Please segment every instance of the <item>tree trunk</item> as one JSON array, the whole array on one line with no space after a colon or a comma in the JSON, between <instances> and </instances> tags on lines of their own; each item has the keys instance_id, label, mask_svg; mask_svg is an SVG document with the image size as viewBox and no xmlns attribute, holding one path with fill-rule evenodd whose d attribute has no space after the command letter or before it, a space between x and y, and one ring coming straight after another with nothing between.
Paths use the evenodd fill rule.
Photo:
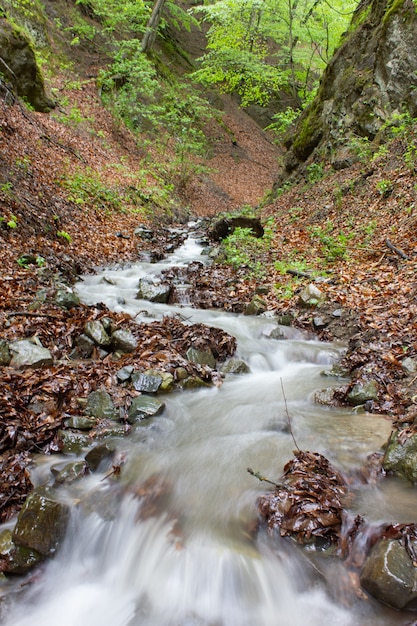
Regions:
<instances>
[{"instance_id":1,"label":"tree trunk","mask_svg":"<svg viewBox=\"0 0 417 626\"><path fill-rule=\"evenodd\" d=\"M141 45L141 51L147 54L151 51L154 44L157 32L161 19L163 10L166 0L156 0L150 17L146 27L145 33L142 40Z\"/></svg>"}]
</instances>

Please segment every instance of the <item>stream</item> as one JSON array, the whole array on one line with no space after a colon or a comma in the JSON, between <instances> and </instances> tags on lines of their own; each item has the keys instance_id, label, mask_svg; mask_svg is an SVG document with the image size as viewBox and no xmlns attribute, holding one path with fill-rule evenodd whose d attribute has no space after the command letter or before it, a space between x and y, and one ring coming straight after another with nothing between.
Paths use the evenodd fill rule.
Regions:
<instances>
[{"instance_id":1,"label":"stream","mask_svg":"<svg viewBox=\"0 0 417 626\"><path fill-rule=\"evenodd\" d=\"M311 554L287 540L274 540L261 533L254 542L250 529L256 519L256 498L269 488L246 472L248 466L277 481L294 448L288 422L289 413L293 434L300 449L320 452L344 471L359 468L369 453L379 449L389 436L391 423L382 417L345 409L332 409L314 404L313 391L341 382L321 375L341 355L342 346L312 341L295 329L283 328L287 338L275 341L266 335L273 322L266 317L251 317L221 312L151 303L135 299L139 277L159 274L164 268L201 259L201 246L192 236L166 260L156 264L143 262L85 277L77 285L78 294L87 305L102 302L115 311L127 311L140 322L177 314L191 323L200 322L223 329L238 338L237 356L250 365L250 374L227 376L222 386L167 394L163 399L167 406L161 416L141 422L128 437L119 439L118 448L127 458L119 480L103 480L103 474L95 473L63 489L73 511L69 530L59 554L45 566L39 579L21 590L8 611L4 626L310 626L405 625L412 617L389 610L370 599L359 599L348 584L348 574L340 561ZM379 485L363 485L350 506L373 521L414 521L415 511L407 484L390 479ZM142 511L136 495L145 481L156 476L167 489L152 514ZM33 481L45 481L54 459L40 458Z\"/></svg>"}]
</instances>

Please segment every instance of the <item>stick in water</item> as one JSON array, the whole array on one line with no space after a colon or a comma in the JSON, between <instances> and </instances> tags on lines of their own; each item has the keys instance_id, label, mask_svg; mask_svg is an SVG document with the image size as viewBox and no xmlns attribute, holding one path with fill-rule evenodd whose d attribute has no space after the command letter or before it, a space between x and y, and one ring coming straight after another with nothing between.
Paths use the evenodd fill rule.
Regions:
<instances>
[{"instance_id":1,"label":"stick in water","mask_svg":"<svg viewBox=\"0 0 417 626\"><path fill-rule=\"evenodd\" d=\"M301 451L295 439L294 433L293 433L290 415L288 410L287 401L286 397L282 378L280 378L281 387L284 401L285 409L285 411L287 418L289 426L290 433L296 448L299 453Z\"/></svg>"}]
</instances>

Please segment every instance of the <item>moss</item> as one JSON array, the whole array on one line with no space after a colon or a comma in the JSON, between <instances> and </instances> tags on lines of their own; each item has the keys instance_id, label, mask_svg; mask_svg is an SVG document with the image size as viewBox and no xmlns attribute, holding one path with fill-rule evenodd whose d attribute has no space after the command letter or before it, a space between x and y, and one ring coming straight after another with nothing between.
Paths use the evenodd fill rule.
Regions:
<instances>
[{"instance_id":1,"label":"moss","mask_svg":"<svg viewBox=\"0 0 417 626\"><path fill-rule=\"evenodd\" d=\"M323 133L321 115L323 106L320 94L319 93L311 105L306 111L305 115L301 119L297 131L296 137L293 144L293 151L297 158L303 161L305 161L320 141Z\"/></svg>"},{"instance_id":2,"label":"moss","mask_svg":"<svg viewBox=\"0 0 417 626\"><path fill-rule=\"evenodd\" d=\"M391 0L388 4L387 9L383 18L383 22L384 24L400 9L404 6L405 2L405 0Z\"/></svg>"}]
</instances>

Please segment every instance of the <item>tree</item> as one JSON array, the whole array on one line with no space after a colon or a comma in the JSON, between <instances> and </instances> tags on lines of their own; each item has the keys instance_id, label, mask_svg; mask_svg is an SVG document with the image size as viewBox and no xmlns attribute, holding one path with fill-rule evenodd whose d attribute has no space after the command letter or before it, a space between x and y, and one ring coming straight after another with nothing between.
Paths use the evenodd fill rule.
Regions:
<instances>
[{"instance_id":1,"label":"tree","mask_svg":"<svg viewBox=\"0 0 417 626\"><path fill-rule=\"evenodd\" d=\"M155 0L151 15L146 26L145 33L142 40L141 45L141 51L144 53L149 53L152 48L154 44L155 40L162 17L162 13L166 2L166 0Z\"/></svg>"},{"instance_id":2,"label":"tree","mask_svg":"<svg viewBox=\"0 0 417 626\"><path fill-rule=\"evenodd\" d=\"M317 85L320 76L347 25L358 0L303 0L219 0L213 4L200 6L196 9L210 25L208 33L208 52L200 60L201 67L193 76L205 85L216 85L226 92L236 92L240 94L244 105L253 102L264 104L281 89L291 97L294 104L300 106L309 94Z\"/></svg>"}]
</instances>

